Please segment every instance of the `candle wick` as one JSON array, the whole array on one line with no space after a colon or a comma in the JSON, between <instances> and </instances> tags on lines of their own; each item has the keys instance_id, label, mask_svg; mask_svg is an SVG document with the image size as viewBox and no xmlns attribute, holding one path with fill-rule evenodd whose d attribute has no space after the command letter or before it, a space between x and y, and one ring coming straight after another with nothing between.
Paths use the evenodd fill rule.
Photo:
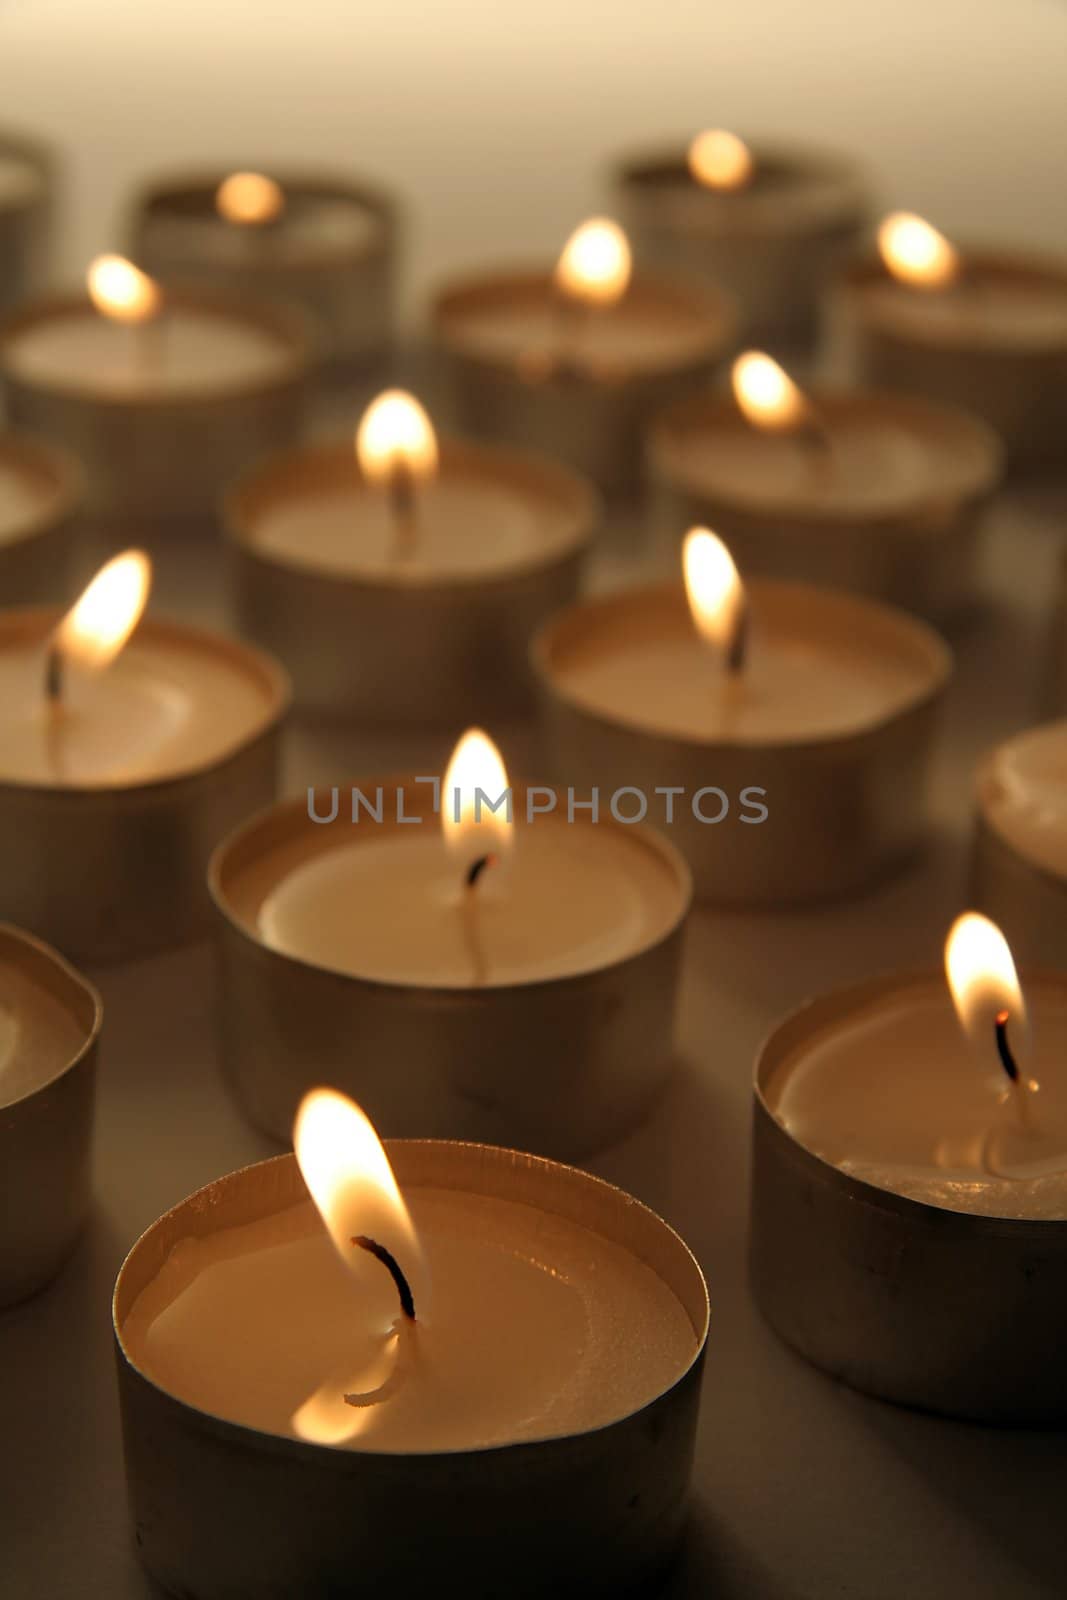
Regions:
<instances>
[{"instance_id":1,"label":"candle wick","mask_svg":"<svg viewBox=\"0 0 1067 1600\"><path fill-rule=\"evenodd\" d=\"M995 1036L998 1055L1002 1066L1009 1079L1016 1085L1019 1081L1019 1069L1011 1049L1007 1036L1007 1028L1009 1020L1009 1011L1001 1010L995 1018Z\"/></svg>"},{"instance_id":2,"label":"candle wick","mask_svg":"<svg viewBox=\"0 0 1067 1600\"><path fill-rule=\"evenodd\" d=\"M387 492L392 529L392 556L395 561L410 560L414 553L417 533L417 500L415 475L409 462L398 454L392 461L387 480Z\"/></svg>"},{"instance_id":3,"label":"candle wick","mask_svg":"<svg viewBox=\"0 0 1067 1600\"><path fill-rule=\"evenodd\" d=\"M485 871L495 865L497 857L490 852L474 860L466 873L460 904L463 931L473 970L473 982L480 987L487 979L488 965L482 941L477 910L478 897L477 887Z\"/></svg>"},{"instance_id":4,"label":"candle wick","mask_svg":"<svg viewBox=\"0 0 1067 1600\"><path fill-rule=\"evenodd\" d=\"M367 1252L384 1265L390 1274L397 1288L401 1309L405 1317L414 1322L416 1317L414 1302L411 1290L405 1275L396 1259L387 1248L369 1236L351 1236L351 1243Z\"/></svg>"},{"instance_id":5,"label":"candle wick","mask_svg":"<svg viewBox=\"0 0 1067 1600\"><path fill-rule=\"evenodd\" d=\"M53 642L48 647L45 660L44 689L45 698L50 708L57 709L63 698L64 684L64 659L59 645Z\"/></svg>"},{"instance_id":6,"label":"candle wick","mask_svg":"<svg viewBox=\"0 0 1067 1600\"><path fill-rule=\"evenodd\" d=\"M490 853L476 859L467 872L465 881L468 891L475 888L483 872L488 868L495 865L496 857Z\"/></svg>"},{"instance_id":7,"label":"candle wick","mask_svg":"<svg viewBox=\"0 0 1067 1600\"><path fill-rule=\"evenodd\" d=\"M749 628L748 605L743 599L738 605L737 614L726 646L724 660L725 669L731 680L736 681L746 668Z\"/></svg>"}]
</instances>

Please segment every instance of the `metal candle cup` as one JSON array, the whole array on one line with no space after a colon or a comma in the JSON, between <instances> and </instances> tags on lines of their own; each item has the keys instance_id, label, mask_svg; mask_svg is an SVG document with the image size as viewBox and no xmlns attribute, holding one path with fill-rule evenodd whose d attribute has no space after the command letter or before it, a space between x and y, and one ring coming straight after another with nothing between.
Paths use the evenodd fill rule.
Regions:
<instances>
[{"instance_id":1,"label":"metal candle cup","mask_svg":"<svg viewBox=\"0 0 1067 1600\"><path fill-rule=\"evenodd\" d=\"M173 774L138 780L52 785L8 779L0 766L0 882L5 910L78 958L102 963L162 949L202 936L210 925L210 904L202 876L211 850L238 820L270 801L275 793L280 727L289 702L288 682L277 664L246 646L187 626L149 618L140 623L138 638L210 655L251 679L262 693L263 713L240 741L219 759ZM0 645L39 645L41 654L62 613L29 609L0 614Z\"/></svg>"},{"instance_id":2,"label":"metal candle cup","mask_svg":"<svg viewBox=\"0 0 1067 1600\"><path fill-rule=\"evenodd\" d=\"M21 303L46 273L46 258L56 178L55 162L51 151L40 142L0 130L0 314ZM9 161L16 175L9 186L2 183L4 166Z\"/></svg>"},{"instance_id":3,"label":"metal candle cup","mask_svg":"<svg viewBox=\"0 0 1067 1600\"><path fill-rule=\"evenodd\" d=\"M91 1144L95 1067L103 1009L97 991L52 949L21 929L0 923L0 981L5 967L16 968L68 1012L81 1043L60 1068L30 1090L5 1104L0 1073L0 1306L12 1305L39 1291L52 1279L69 1254L84 1223L90 1201Z\"/></svg>"},{"instance_id":4,"label":"metal candle cup","mask_svg":"<svg viewBox=\"0 0 1067 1600\"><path fill-rule=\"evenodd\" d=\"M252 1124L286 1142L303 1094L323 1080L359 1101L385 1134L494 1140L572 1160L611 1143L634 1125L660 1090L670 1068L675 1005L683 934L691 896L690 874L670 843L649 829L616 825L661 875L673 910L666 926L625 955L614 954L594 968L550 977L463 987L369 979L317 965L273 948L263 938L256 919L263 896L300 861L358 833L342 805L331 822L312 822L305 800L281 803L238 829L216 850L208 872L219 932L224 1070ZM361 780L363 795L400 793L404 820L439 826L430 784L411 778ZM382 824L365 821L377 845L413 834L412 828L395 824L390 811ZM526 788L512 784L516 813L526 804ZM314 796L316 816L328 814L328 799ZM353 915L381 914L368 905Z\"/></svg>"},{"instance_id":5,"label":"metal candle cup","mask_svg":"<svg viewBox=\"0 0 1067 1600\"><path fill-rule=\"evenodd\" d=\"M848 1174L800 1145L769 1110L768 1090L775 1073L792 1052L858 1010L912 984L944 987L940 974L880 977L816 1000L797 1011L775 1030L760 1053L755 1074L750 1262L754 1295L767 1321L784 1340L814 1365L855 1388L902 1405L987 1422L1047 1425L1067 1420L1067 1381L1062 1355L1067 1329L1067 1221L997 1217L953 1210L902 1196ZM1064 988L1063 976L1023 974L1025 989Z\"/></svg>"},{"instance_id":6,"label":"metal candle cup","mask_svg":"<svg viewBox=\"0 0 1067 1600\"><path fill-rule=\"evenodd\" d=\"M341 378L386 356L392 336L399 230L398 206L392 196L379 188L340 175L270 169L282 191L285 208L278 219L264 224L228 222L217 211L216 196L225 171L197 171L168 175L155 180L134 197L129 230L133 257L151 274L160 278L201 283L236 296L261 295L302 306L321 333L320 358L330 374ZM328 225L331 209L346 227L312 226L319 212Z\"/></svg>"},{"instance_id":7,"label":"metal candle cup","mask_svg":"<svg viewBox=\"0 0 1067 1600\"><path fill-rule=\"evenodd\" d=\"M684 271L729 291L741 307L746 336L757 342L808 343L815 337L821 291L843 255L859 241L869 213L866 179L858 169L840 157L795 146L754 145L754 177L743 189L715 192L691 177L685 151L678 148L624 160L614 176L622 220L633 238L637 261L662 269Z\"/></svg>"},{"instance_id":8,"label":"metal candle cup","mask_svg":"<svg viewBox=\"0 0 1067 1600\"><path fill-rule=\"evenodd\" d=\"M226 485L254 458L289 442L301 431L311 349L309 329L300 313L289 308L228 299L203 291L167 290L166 305L174 310L201 313L263 333L278 343L276 370L252 382L217 382L183 386L180 391L113 392L104 384L76 375L63 382L39 381L20 372L16 354L20 339L40 327L91 314L91 303L81 295L59 295L32 302L0 326L0 377L12 422L68 449L83 464L88 480L88 510L112 543L181 535L213 529L218 497Z\"/></svg>"},{"instance_id":9,"label":"metal candle cup","mask_svg":"<svg viewBox=\"0 0 1067 1600\"><path fill-rule=\"evenodd\" d=\"M554 357L549 347L527 348L523 338L524 323L560 317L559 296L549 272L499 272L450 284L437 295L432 307L433 334L464 428L482 438L533 448L571 464L610 494L623 494L641 485L642 434L650 417L712 373L732 345L736 319L732 304L717 291L638 274L618 304L589 310L589 318L622 319L633 317L662 326L671 342L667 354L653 352L638 360L624 355L601 366ZM493 348L487 344L483 332L502 321L509 331Z\"/></svg>"},{"instance_id":10,"label":"metal candle cup","mask_svg":"<svg viewBox=\"0 0 1067 1600\"><path fill-rule=\"evenodd\" d=\"M1020 735L990 752L979 765L976 782L977 804L971 863L971 897L975 905L1001 927L1018 958L1023 962L1053 967L1067 967L1067 870L1056 870L1056 858L1042 860L1041 827L1048 823L1038 814L1029 821L1002 815L1003 791L1017 792L1020 780L1010 769L1012 751L1044 733L1067 746L1067 721ZM1039 814L1048 795L1033 793L1029 809ZM1067 806L1059 825L1067 841ZM1050 774L1047 784L1049 790L1057 780ZM1062 856L1067 863L1067 842ZM1032 851L1019 847L1031 843Z\"/></svg>"},{"instance_id":11,"label":"metal candle cup","mask_svg":"<svg viewBox=\"0 0 1067 1600\"><path fill-rule=\"evenodd\" d=\"M951 674L951 655L941 639L917 619L857 597L803 585L763 581L745 587L769 632L803 614L817 637L819 621L840 634L845 622L856 637L881 642L920 666L924 686L894 711L876 710L853 732L823 737L796 732L756 741L711 734L706 738L681 737L627 720L624 706L611 713L589 706L567 685L567 662L602 638L621 650L645 625L686 636L692 628L683 588L672 583L585 601L554 618L533 641L533 660L556 776L584 791L598 787L603 795L634 786L648 796L673 787L680 795L668 833L691 867L697 898L731 907L771 907L857 893L900 864L916 849L926 825L926 780L939 705ZM770 815L757 825L697 816L693 797L713 786L733 803L745 788L765 792Z\"/></svg>"},{"instance_id":12,"label":"metal candle cup","mask_svg":"<svg viewBox=\"0 0 1067 1600\"><path fill-rule=\"evenodd\" d=\"M873 385L904 389L967 410L987 422L1001 437L1011 469L1053 466L1060 460L1067 419L1067 262L963 249L964 276L960 284L942 289L921 289L895 283L879 260L856 261L839 279L834 310L860 377ZM997 294L1009 294L1023 301L1029 294L1062 301L1062 310L1046 329L989 325ZM959 318L923 315L923 301L944 306L955 297Z\"/></svg>"},{"instance_id":13,"label":"metal candle cup","mask_svg":"<svg viewBox=\"0 0 1067 1600\"><path fill-rule=\"evenodd\" d=\"M700 1268L680 1238L652 1212L626 1194L582 1172L508 1150L444 1142L400 1141L385 1146L401 1189L421 1184L525 1203L584 1225L630 1252L658 1274L679 1300L694 1329L695 1357L670 1388L636 1411L594 1431L482 1449L400 1454L334 1448L271 1435L208 1415L160 1389L132 1363L121 1334L130 1309L176 1243L283 1211L307 1197L295 1160L290 1154L235 1172L193 1195L154 1224L133 1247L118 1276L113 1305L127 1476L140 1557L153 1577L172 1593L195 1593L199 1600L225 1600L234 1594L298 1593L307 1600L323 1600L357 1584L361 1590L411 1594L434 1588L442 1572L463 1572L463 1590L475 1600L495 1598L506 1570L508 1592L521 1600L549 1593L611 1597L647 1587L671 1559L681 1531L691 1465L708 1322L707 1290Z\"/></svg>"},{"instance_id":14,"label":"metal candle cup","mask_svg":"<svg viewBox=\"0 0 1067 1600\"><path fill-rule=\"evenodd\" d=\"M358 570L359 528L353 526L354 563L349 571L289 559L261 545L259 529L272 510L329 495L360 494L364 485L351 442L309 446L266 461L251 471L226 497L225 518L234 609L242 631L277 654L291 671L297 704L312 712L374 723L454 724L522 709L533 697L526 648L533 631L556 608L574 597L600 511L596 493L578 477L549 461L454 441L441 441L438 476L446 484L471 487L471 520L478 521L478 485L531 508L541 524L542 545L512 562L469 575L401 565L392 570ZM491 541L494 527L486 510L486 538Z\"/></svg>"},{"instance_id":15,"label":"metal candle cup","mask_svg":"<svg viewBox=\"0 0 1067 1600\"><path fill-rule=\"evenodd\" d=\"M672 527L706 524L726 539L745 574L807 581L866 594L926 616L941 617L959 609L973 597L981 515L1000 480L1002 450L994 431L964 413L891 392L814 390L809 395L821 428L820 443L766 433L747 478L731 455L731 445L753 446L755 429L729 397L709 394L683 400L655 422L650 435L650 460ZM868 436L872 444L891 435L923 452L929 463L922 472L893 483L887 460L885 492L875 497L859 483L832 491L835 439L846 441L849 434ZM799 470L777 481L768 470L776 459Z\"/></svg>"},{"instance_id":16,"label":"metal candle cup","mask_svg":"<svg viewBox=\"0 0 1067 1600\"><path fill-rule=\"evenodd\" d=\"M32 604L64 596L72 575L84 490L81 469L72 458L42 441L20 433L0 432L0 591L6 604ZM8 522L3 500L3 478L8 475L27 486L27 509L16 508Z\"/></svg>"}]
</instances>

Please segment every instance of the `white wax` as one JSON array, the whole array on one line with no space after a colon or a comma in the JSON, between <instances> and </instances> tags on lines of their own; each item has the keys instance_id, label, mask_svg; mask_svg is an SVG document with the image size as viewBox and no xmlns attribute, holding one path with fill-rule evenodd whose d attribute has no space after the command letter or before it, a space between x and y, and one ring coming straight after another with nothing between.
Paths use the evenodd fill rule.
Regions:
<instances>
[{"instance_id":1,"label":"white wax","mask_svg":"<svg viewBox=\"0 0 1067 1600\"><path fill-rule=\"evenodd\" d=\"M1016 1027L1014 1041L1024 1074L1040 1083L1040 1092L1025 1095L1025 1122L1020 1112L1019 1095L999 1065L992 1030L986 1049L965 1040L943 981L933 980L904 985L889 998L854 1010L807 1039L780 1065L766 1091L770 1110L801 1145L850 1173L877 1186L948 1209L1007 1217L1067 1218L1067 988L1028 986L1033 1053L1028 1053L1025 1029Z\"/></svg>"},{"instance_id":2,"label":"white wax","mask_svg":"<svg viewBox=\"0 0 1067 1600\"><path fill-rule=\"evenodd\" d=\"M154 633L144 626L112 664L100 673L88 674L71 665L66 674L63 703L53 714L43 695L46 637L30 640L0 628L0 781L57 786L130 784L179 776L224 758L262 729L274 708L268 688L257 672L227 651L212 649L193 637Z\"/></svg>"},{"instance_id":3,"label":"white wax","mask_svg":"<svg viewBox=\"0 0 1067 1600\"><path fill-rule=\"evenodd\" d=\"M649 594L649 605L602 613L552 661L553 679L568 700L625 726L687 739L755 744L814 740L848 735L880 723L914 702L936 679L930 660L916 650L914 642L884 626L872 629L867 612L836 595L832 609L819 603L817 591L779 589L786 599L766 605L769 586L750 585L751 616L746 667L735 679L725 673L718 655L698 636L683 602L664 605L661 593Z\"/></svg>"},{"instance_id":4,"label":"white wax","mask_svg":"<svg viewBox=\"0 0 1067 1600\"><path fill-rule=\"evenodd\" d=\"M71 1062L85 1043L85 1032L63 1005L6 956L0 956L0 1107L12 1104L49 1082Z\"/></svg>"},{"instance_id":5,"label":"white wax","mask_svg":"<svg viewBox=\"0 0 1067 1600\"><path fill-rule=\"evenodd\" d=\"M148 214L153 250L199 262L241 267L254 260L269 264L298 266L310 260L337 258L340 263L378 243L384 230L381 219L356 200L345 196L302 192L298 189L286 189L284 212L267 226L235 224L218 214L213 193L205 195L202 209L180 207L176 202L157 201Z\"/></svg>"},{"instance_id":6,"label":"white wax","mask_svg":"<svg viewBox=\"0 0 1067 1600\"><path fill-rule=\"evenodd\" d=\"M463 889L463 867L447 854L435 817L418 825L375 823L365 816L349 829L312 830L298 848L259 865L238 894L244 919L267 945L318 966L370 979L430 986L466 987L480 981L490 986L544 980L598 969L646 948L669 931L683 911L684 896L673 873L651 846L617 826L567 822L565 813L519 823L511 860L485 871L472 895ZM390 790L384 815L392 817Z\"/></svg>"},{"instance_id":7,"label":"white wax","mask_svg":"<svg viewBox=\"0 0 1067 1600\"><path fill-rule=\"evenodd\" d=\"M386 494L354 476L350 488L332 484L279 496L259 517L254 528L254 547L275 560L308 569L339 574L395 577L398 581L489 576L543 557L562 542L563 520L515 490L473 474L443 476L418 488L414 539L401 560Z\"/></svg>"},{"instance_id":8,"label":"white wax","mask_svg":"<svg viewBox=\"0 0 1067 1600\"><path fill-rule=\"evenodd\" d=\"M1029 730L999 746L981 768L978 780L978 802L985 820L1023 859L1067 882L1067 721L1059 721Z\"/></svg>"},{"instance_id":9,"label":"white wax","mask_svg":"<svg viewBox=\"0 0 1067 1600\"><path fill-rule=\"evenodd\" d=\"M32 163L15 156L0 153L0 210L21 206L34 199L43 187L43 178L40 170Z\"/></svg>"},{"instance_id":10,"label":"white wax","mask_svg":"<svg viewBox=\"0 0 1067 1600\"><path fill-rule=\"evenodd\" d=\"M926 291L888 280L869 284L864 291L869 309L880 320L906 337L935 339L950 344L1042 348L1050 344L1067 344L1067 283L1061 286L1038 278L1031 282L1007 280L982 274L979 266L974 283L965 283L940 291Z\"/></svg>"},{"instance_id":11,"label":"white wax","mask_svg":"<svg viewBox=\"0 0 1067 1600\"><path fill-rule=\"evenodd\" d=\"M574 1433L603 1426L647 1404L681 1376L697 1352L694 1331L681 1303L655 1272L617 1244L571 1221L524 1204L457 1191L414 1186L404 1193L434 1284L429 1322L405 1325L399 1339L389 1333L399 1317L397 1293L385 1268L358 1250L355 1277L343 1266L310 1203L238 1228L180 1242L132 1307L121 1332L133 1363L161 1387L202 1410L282 1436L294 1436L293 1416L312 1395L318 1441L373 1451L402 1452L472 1449ZM392 1389L377 1403L355 1408L343 1402L344 1392L372 1390L392 1378Z\"/></svg>"},{"instance_id":12,"label":"white wax","mask_svg":"<svg viewBox=\"0 0 1067 1600\"><path fill-rule=\"evenodd\" d=\"M10 338L5 347L5 365L20 381L48 388L117 398L146 397L162 399L209 393L229 394L280 378L292 365L291 347L279 334L224 313L173 305L151 324L124 325L83 306L66 309L31 322Z\"/></svg>"}]
</instances>

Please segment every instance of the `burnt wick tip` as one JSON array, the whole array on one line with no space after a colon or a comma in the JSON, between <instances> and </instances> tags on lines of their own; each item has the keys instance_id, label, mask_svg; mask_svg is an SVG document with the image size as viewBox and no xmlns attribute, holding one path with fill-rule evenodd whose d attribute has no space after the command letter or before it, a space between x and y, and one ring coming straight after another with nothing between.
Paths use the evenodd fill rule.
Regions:
<instances>
[{"instance_id":1,"label":"burnt wick tip","mask_svg":"<svg viewBox=\"0 0 1067 1600\"><path fill-rule=\"evenodd\" d=\"M477 884L483 872L488 868L495 864L496 858L493 854L486 854L475 861L469 869L466 875L466 885L468 889L473 889Z\"/></svg>"},{"instance_id":2,"label":"burnt wick tip","mask_svg":"<svg viewBox=\"0 0 1067 1600\"><path fill-rule=\"evenodd\" d=\"M414 1301L410 1286L397 1260L387 1248L368 1236L352 1236L350 1242L376 1258L389 1272L397 1289L402 1312L411 1322L416 1320Z\"/></svg>"},{"instance_id":3,"label":"burnt wick tip","mask_svg":"<svg viewBox=\"0 0 1067 1600\"><path fill-rule=\"evenodd\" d=\"M1019 1069L1011 1049L1007 1036L1007 1029L1010 1018L1008 1010L1002 1010L995 1016L995 1036L998 1055L1002 1066L1009 1079L1014 1083L1019 1080Z\"/></svg>"}]
</instances>

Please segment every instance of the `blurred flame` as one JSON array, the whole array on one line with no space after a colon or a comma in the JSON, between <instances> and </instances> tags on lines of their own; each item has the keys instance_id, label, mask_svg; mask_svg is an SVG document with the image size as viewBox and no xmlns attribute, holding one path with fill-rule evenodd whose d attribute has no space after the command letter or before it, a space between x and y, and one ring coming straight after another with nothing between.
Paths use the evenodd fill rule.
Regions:
<instances>
[{"instance_id":1,"label":"blurred flame","mask_svg":"<svg viewBox=\"0 0 1067 1600\"><path fill-rule=\"evenodd\" d=\"M235 224L257 226L274 221L284 210L285 201L282 187L270 177L255 172L238 172L230 175L218 186L215 198L217 211L226 220Z\"/></svg>"},{"instance_id":2,"label":"blurred flame","mask_svg":"<svg viewBox=\"0 0 1067 1600\"><path fill-rule=\"evenodd\" d=\"M937 229L915 214L899 212L886 216L878 228L877 242L884 264L892 275L901 282L920 288L939 288L951 283L959 276L961 265L959 253Z\"/></svg>"},{"instance_id":3,"label":"blurred flame","mask_svg":"<svg viewBox=\"0 0 1067 1600\"><path fill-rule=\"evenodd\" d=\"M162 305L162 294L156 282L132 263L121 256L110 254L94 258L87 271L87 286L89 295L96 309L113 320L130 323L144 322L158 314Z\"/></svg>"},{"instance_id":4,"label":"blurred flame","mask_svg":"<svg viewBox=\"0 0 1067 1600\"><path fill-rule=\"evenodd\" d=\"M984 1051L989 1050L996 1020L999 1014L1006 1012L1017 1033L1026 1026L1026 1010L1011 951L1000 928L986 917L970 911L957 918L950 931L945 946L946 977L963 1031Z\"/></svg>"},{"instance_id":5,"label":"blurred flame","mask_svg":"<svg viewBox=\"0 0 1067 1600\"><path fill-rule=\"evenodd\" d=\"M355 444L357 459L365 477L372 482L386 482L398 467L403 467L415 478L431 477L437 470L438 448L435 430L423 406L411 395L399 389L383 391L367 408L358 427Z\"/></svg>"},{"instance_id":6,"label":"blurred flame","mask_svg":"<svg viewBox=\"0 0 1067 1600\"><path fill-rule=\"evenodd\" d=\"M620 299L628 287L632 268L631 250L625 232L614 222L605 218L592 218L577 228L566 242L555 269L555 282L560 291L573 299L593 305L609 305Z\"/></svg>"},{"instance_id":7,"label":"blurred flame","mask_svg":"<svg viewBox=\"0 0 1067 1600\"><path fill-rule=\"evenodd\" d=\"M721 128L702 132L693 139L688 152L688 164L691 175L698 182L709 188L728 191L740 189L750 182L754 169L754 161L748 146L736 135Z\"/></svg>"},{"instance_id":8,"label":"blurred flame","mask_svg":"<svg viewBox=\"0 0 1067 1600\"><path fill-rule=\"evenodd\" d=\"M726 649L734 638L744 603L744 590L735 564L724 542L711 531L698 527L687 532L683 547L683 567L688 603L696 628L707 641L718 648Z\"/></svg>"},{"instance_id":9,"label":"blurred flame","mask_svg":"<svg viewBox=\"0 0 1067 1600\"><path fill-rule=\"evenodd\" d=\"M497 747L481 729L471 728L457 742L444 776L441 811L443 837L450 853L465 869L487 854L506 855L512 849L514 830L509 800L495 811L490 809L508 789L509 781L506 769Z\"/></svg>"},{"instance_id":10,"label":"blurred flame","mask_svg":"<svg viewBox=\"0 0 1067 1600\"><path fill-rule=\"evenodd\" d=\"M733 391L739 406L748 421L757 427L769 431L789 432L802 425L807 418L808 406L802 391L775 360L765 353L751 351L743 354L734 361L731 375Z\"/></svg>"},{"instance_id":11,"label":"blurred flame","mask_svg":"<svg viewBox=\"0 0 1067 1600\"><path fill-rule=\"evenodd\" d=\"M96 574L80 597L58 624L53 643L66 659L77 661L81 666L96 670L106 667L122 649L140 620L148 597L152 572L150 559L140 550L129 550L113 558Z\"/></svg>"}]
</instances>

